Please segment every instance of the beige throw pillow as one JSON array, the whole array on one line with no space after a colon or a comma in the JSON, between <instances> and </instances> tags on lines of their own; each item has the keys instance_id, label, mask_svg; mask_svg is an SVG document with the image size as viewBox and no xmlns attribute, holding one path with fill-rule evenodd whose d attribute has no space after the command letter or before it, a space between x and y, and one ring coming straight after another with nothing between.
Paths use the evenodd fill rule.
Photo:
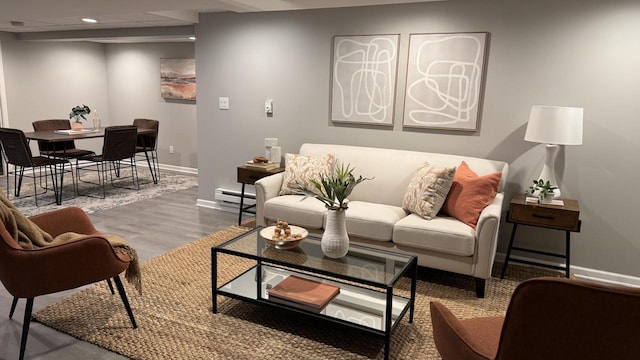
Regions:
<instances>
[{"instance_id":1,"label":"beige throw pillow","mask_svg":"<svg viewBox=\"0 0 640 360\"><path fill-rule=\"evenodd\" d=\"M446 168L435 168L426 161L419 168L416 174L411 181L404 195L402 206L404 210L414 213L428 220L436 216L443 205L451 187L456 170L456 167Z\"/></svg>"},{"instance_id":2,"label":"beige throw pillow","mask_svg":"<svg viewBox=\"0 0 640 360\"><path fill-rule=\"evenodd\" d=\"M335 157L332 153L320 156L307 156L287 153L285 156L285 171L282 185L279 195L299 194L297 190L300 184L310 190L316 191L309 179L310 177L319 180L320 173L326 176L332 174Z\"/></svg>"}]
</instances>

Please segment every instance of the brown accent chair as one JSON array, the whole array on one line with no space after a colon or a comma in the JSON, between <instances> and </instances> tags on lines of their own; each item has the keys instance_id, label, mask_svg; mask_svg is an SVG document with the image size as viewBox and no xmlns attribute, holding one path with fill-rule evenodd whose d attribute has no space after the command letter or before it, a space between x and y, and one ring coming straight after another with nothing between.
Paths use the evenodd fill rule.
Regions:
<instances>
[{"instance_id":1,"label":"brown accent chair","mask_svg":"<svg viewBox=\"0 0 640 360\"><path fill-rule=\"evenodd\" d=\"M121 298L133 327L137 326L119 275L126 270L131 260L126 254L114 251L110 243L98 232L82 209L75 207L69 207L29 217L33 222L54 237L66 232L73 232L96 236L83 238L59 245L31 250L23 249L6 229L4 223L0 222L0 280L8 291L14 298L9 317L12 318L18 298L27 298L21 339L20 360L24 357L31 316L35 297L67 290L113 278Z\"/></svg>"},{"instance_id":2,"label":"brown accent chair","mask_svg":"<svg viewBox=\"0 0 640 360\"><path fill-rule=\"evenodd\" d=\"M44 141L38 141L38 146L39 150L42 155L52 156L64 158L70 158L77 159L82 157L95 155L94 151L76 148L74 140L69 140L71 141L57 142L52 143ZM70 121L65 119L48 119L46 120L38 120L32 122L33 129L36 131L71 130L71 126Z\"/></svg>"},{"instance_id":3,"label":"brown accent chair","mask_svg":"<svg viewBox=\"0 0 640 360\"><path fill-rule=\"evenodd\" d=\"M575 359L585 360L594 359L640 359L640 288L599 284L582 280L574 280L563 278L537 278L520 283L514 292L504 317L489 317L460 320L440 302L431 302L431 312L434 342L443 360L488 359L532 360Z\"/></svg>"},{"instance_id":4,"label":"brown accent chair","mask_svg":"<svg viewBox=\"0 0 640 360\"><path fill-rule=\"evenodd\" d=\"M138 128L147 129L151 129L155 131L153 134L139 134L137 138L136 151L136 155L144 153L147 163L149 167L153 182L157 185L159 176L159 163L157 151L157 141L159 126L159 121L157 120L137 118L133 120L133 125Z\"/></svg>"}]
</instances>

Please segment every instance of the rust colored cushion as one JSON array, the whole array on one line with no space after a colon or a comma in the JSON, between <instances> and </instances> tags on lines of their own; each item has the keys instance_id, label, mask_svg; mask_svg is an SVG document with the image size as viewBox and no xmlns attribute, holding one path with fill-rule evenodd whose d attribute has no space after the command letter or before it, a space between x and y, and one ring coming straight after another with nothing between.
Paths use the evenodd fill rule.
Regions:
<instances>
[{"instance_id":1,"label":"rust colored cushion","mask_svg":"<svg viewBox=\"0 0 640 360\"><path fill-rule=\"evenodd\" d=\"M456 218L475 229L481 212L484 208L492 202L498 191L501 178L501 172L492 173L484 176L479 176L472 170L471 170L466 162L462 161L456 170L452 185L441 211L446 214Z\"/></svg>"}]
</instances>

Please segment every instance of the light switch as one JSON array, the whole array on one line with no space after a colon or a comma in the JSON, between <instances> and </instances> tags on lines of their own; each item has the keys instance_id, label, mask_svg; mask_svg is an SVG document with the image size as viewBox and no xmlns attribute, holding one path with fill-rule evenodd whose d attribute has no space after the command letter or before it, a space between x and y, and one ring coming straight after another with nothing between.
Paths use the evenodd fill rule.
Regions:
<instances>
[{"instance_id":1,"label":"light switch","mask_svg":"<svg viewBox=\"0 0 640 360\"><path fill-rule=\"evenodd\" d=\"M273 102L272 100L269 100L265 101L265 113L271 115L269 114L273 114Z\"/></svg>"},{"instance_id":2,"label":"light switch","mask_svg":"<svg viewBox=\"0 0 640 360\"><path fill-rule=\"evenodd\" d=\"M228 110L229 108L229 98L227 97L219 97L219 109L222 110Z\"/></svg>"}]
</instances>

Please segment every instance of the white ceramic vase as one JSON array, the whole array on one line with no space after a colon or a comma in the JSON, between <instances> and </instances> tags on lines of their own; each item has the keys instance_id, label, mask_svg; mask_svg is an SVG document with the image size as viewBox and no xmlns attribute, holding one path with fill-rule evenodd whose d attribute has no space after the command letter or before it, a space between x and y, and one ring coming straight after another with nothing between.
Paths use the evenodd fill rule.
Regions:
<instances>
[{"instance_id":1,"label":"white ceramic vase","mask_svg":"<svg viewBox=\"0 0 640 360\"><path fill-rule=\"evenodd\" d=\"M326 256L333 258L339 258L344 256L348 253L349 245L349 239L346 227L346 223L345 210L342 209L338 210L329 210L327 213L327 221L321 241L321 249Z\"/></svg>"}]
</instances>

